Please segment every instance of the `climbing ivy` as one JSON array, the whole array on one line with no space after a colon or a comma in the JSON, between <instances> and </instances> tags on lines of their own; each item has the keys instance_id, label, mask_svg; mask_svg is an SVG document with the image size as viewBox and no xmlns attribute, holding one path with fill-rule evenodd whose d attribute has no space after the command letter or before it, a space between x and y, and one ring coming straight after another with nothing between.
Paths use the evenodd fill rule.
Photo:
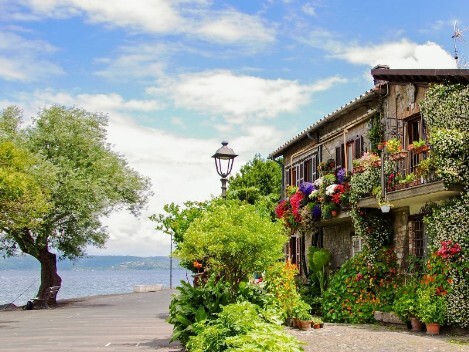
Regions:
<instances>
[{"instance_id":1,"label":"climbing ivy","mask_svg":"<svg viewBox=\"0 0 469 352\"><path fill-rule=\"evenodd\" d=\"M443 252L449 245L457 249L457 254L446 257L449 267L449 279L450 289L446 299L447 308L446 321L450 324L469 328L469 262L469 239L468 235L469 213L469 146L467 142L469 138L469 89L467 85L455 84L457 85L433 85L428 91L424 100L421 104L421 109L431 135L430 142L438 176L447 184L458 184L463 186L464 190L460 196L436 205L430 206L428 214L424 218L426 232L429 237L429 252Z\"/></svg>"}]
</instances>

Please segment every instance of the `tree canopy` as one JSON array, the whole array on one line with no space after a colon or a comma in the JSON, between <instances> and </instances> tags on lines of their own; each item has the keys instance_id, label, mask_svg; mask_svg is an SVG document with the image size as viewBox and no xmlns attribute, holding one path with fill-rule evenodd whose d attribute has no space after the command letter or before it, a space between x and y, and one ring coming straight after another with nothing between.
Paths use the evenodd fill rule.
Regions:
<instances>
[{"instance_id":1,"label":"tree canopy","mask_svg":"<svg viewBox=\"0 0 469 352\"><path fill-rule=\"evenodd\" d=\"M244 200L253 205L263 197L267 197L275 201L279 200L281 195L282 173L281 167L275 161L269 160L265 160L257 153L252 160L243 165L237 174L229 178L229 186L227 192L227 198Z\"/></svg>"},{"instance_id":2,"label":"tree canopy","mask_svg":"<svg viewBox=\"0 0 469 352\"><path fill-rule=\"evenodd\" d=\"M185 233L184 240L179 246L175 253L180 259L191 262L196 261L200 262L208 274L214 274L224 278L235 291L240 282L247 280L255 272L264 270L270 265L281 258L283 254L282 250L287 238L280 223L271 221L270 217L260 214L255 206L233 200L220 202L210 210L194 220Z\"/></svg>"},{"instance_id":3,"label":"tree canopy","mask_svg":"<svg viewBox=\"0 0 469 352\"><path fill-rule=\"evenodd\" d=\"M19 109L11 108L4 110L0 118L0 135L4 138L0 155L12 155L22 153L21 162L16 157L4 158L7 164L3 168L15 169L18 173L17 190L28 188L33 194L22 193L32 199L30 213L24 212L24 218L37 219L36 223L21 222L10 217L14 225L3 223L0 235L2 248L10 255L16 247L38 259L41 263L41 287L40 292L50 286L60 284L60 279L56 272L56 256L50 250L54 248L62 257L74 258L83 256L88 245L103 246L108 236L106 229L102 226L101 218L116 209L124 207L136 215L146 202L149 195L149 181L128 166L124 158L112 150L106 139L106 131L107 119L104 115L88 112L82 109L53 106L38 113L31 126L23 130L19 129L22 116ZM7 201L6 193L1 193L0 202Z\"/></svg>"}]
</instances>

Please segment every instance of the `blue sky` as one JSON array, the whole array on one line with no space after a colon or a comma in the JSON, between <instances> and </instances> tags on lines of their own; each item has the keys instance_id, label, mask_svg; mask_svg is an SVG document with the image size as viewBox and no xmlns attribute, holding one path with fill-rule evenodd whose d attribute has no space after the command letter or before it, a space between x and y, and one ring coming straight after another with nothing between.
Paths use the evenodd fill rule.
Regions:
<instances>
[{"instance_id":1,"label":"blue sky","mask_svg":"<svg viewBox=\"0 0 469 352\"><path fill-rule=\"evenodd\" d=\"M157 232L146 216L161 212L164 203L207 199L220 193L220 182L210 157L225 139L239 155L235 163L235 170L259 152L264 156L317 120L348 102L372 87L370 69L377 64L386 64L394 68L454 68L452 32L455 20L462 30L468 26L469 2L457 0L397 1L379 2L373 1L319 0L315 1L275 0L256 1L164 0L101 1L81 0L0 0L0 106L17 105L23 109L26 120L41 108L55 104L82 107L90 111L107 113L109 117L109 140L129 161L132 166L152 179L155 194L142 218L134 219L128 214L117 212L105 221L111 234L106 250L89 249L92 254L166 255L170 245L167 236ZM467 41L458 41L459 56L469 55Z\"/></svg>"}]
</instances>

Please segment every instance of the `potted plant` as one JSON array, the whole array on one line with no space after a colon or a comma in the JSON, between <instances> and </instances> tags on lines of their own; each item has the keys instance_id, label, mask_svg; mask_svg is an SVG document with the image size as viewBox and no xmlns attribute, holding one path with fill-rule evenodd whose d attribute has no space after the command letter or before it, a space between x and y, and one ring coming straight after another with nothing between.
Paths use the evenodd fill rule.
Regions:
<instances>
[{"instance_id":1,"label":"potted plant","mask_svg":"<svg viewBox=\"0 0 469 352\"><path fill-rule=\"evenodd\" d=\"M435 288L431 285L427 287L419 289L418 292L417 316L421 319L420 320L426 324L427 334L439 334L440 326L444 324L445 320L446 304L445 298L441 296L435 294Z\"/></svg>"},{"instance_id":2,"label":"potted plant","mask_svg":"<svg viewBox=\"0 0 469 352\"><path fill-rule=\"evenodd\" d=\"M418 281L415 279L411 279L399 289L396 296L398 297L395 301L393 305L393 310L396 315L404 322L411 322L412 331L420 331L423 329L423 325L419 318L417 318L418 304L418 295L417 297Z\"/></svg>"},{"instance_id":3,"label":"potted plant","mask_svg":"<svg viewBox=\"0 0 469 352\"><path fill-rule=\"evenodd\" d=\"M429 149L428 145L427 145L425 140L419 139L418 141L414 141L413 143L408 146L408 150L413 152L415 154L419 154L428 151Z\"/></svg>"},{"instance_id":4,"label":"potted plant","mask_svg":"<svg viewBox=\"0 0 469 352\"><path fill-rule=\"evenodd\" d=\"M305 330L311 328L311 324L312 316L310 313L311 309L311 306L305 302L301 300L299 300L296 305L293 309L294 316L296 319L298 329L299 328Z\"/></svg>"},{"instance_id":5,"label":"potted plant","mask_svg":"<svg viewBox=\"0 0 469 352\"><path fill-rule=\"evenodd\" d=\"M312 325L314 329L322 328L324 323L323 324L323 320L320 317L314 316L312 318Z\"/></svg>"},{"instance_id":6,"label":"potted plant","mask_svg":"<svg viewBox=\"0 0 469 352\"><path fill-rule=\"evenodd\" d=\"M383 214L384 213L389 213L391 209L393 206L391 202L387 201L383 201L379 203L380 208Z\"/></svg>"},{"instance_id":7,"label":"potted plant","mask_svg":"<svg viewBox=\"0 0 469 352\"><path fill-rule=\"evenodd\" d=\"M436 170L436 168L434 164L434 160L430 157L428 157L420 162L417 166L415 170L416 175L425 179L432 175Z\"/></svg>"},{"instance_id":8,"label":"potted plant","mask_svg":"<svg viewBox=\"0 0 469 352\"><path fill-rule=\"evenodd\" d=\"M390 154L394 154L399 152L402 151L402 148L400 140L396 138L390 138L386 143L386 152Z\"/></svg>"}]
</instances>

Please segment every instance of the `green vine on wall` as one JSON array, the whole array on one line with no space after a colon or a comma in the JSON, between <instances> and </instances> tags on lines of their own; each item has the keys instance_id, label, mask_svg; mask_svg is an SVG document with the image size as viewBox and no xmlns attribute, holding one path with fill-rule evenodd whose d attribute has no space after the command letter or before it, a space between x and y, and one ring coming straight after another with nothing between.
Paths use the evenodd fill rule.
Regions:
<instances>
[{"instance_id":1,"label":"green vine on wall","mask_svg":"<svg viewBox=\"0 0 469 352\"><path fill-rule=\"evenodd\" d=\"M460 196L449 200L440 204L429 207L430 212L424 218L426 232L429 237L429 252L441 251L449 243L460 248L457 256L449 262L449 277L450 289L446 299L447 308L446 315L446 321L451 324L469 328L469 263L469 227L469 146L467 142L469 138L469 89L467 85L455 84L457 85L434 85L428 91L424 100L421 104L421 108L425 121L430 132L430 141L432 149L432 155L438 176L442 178L445 184L459 184L463 186L464 190Z\"/></svg>"}]
</instances>

